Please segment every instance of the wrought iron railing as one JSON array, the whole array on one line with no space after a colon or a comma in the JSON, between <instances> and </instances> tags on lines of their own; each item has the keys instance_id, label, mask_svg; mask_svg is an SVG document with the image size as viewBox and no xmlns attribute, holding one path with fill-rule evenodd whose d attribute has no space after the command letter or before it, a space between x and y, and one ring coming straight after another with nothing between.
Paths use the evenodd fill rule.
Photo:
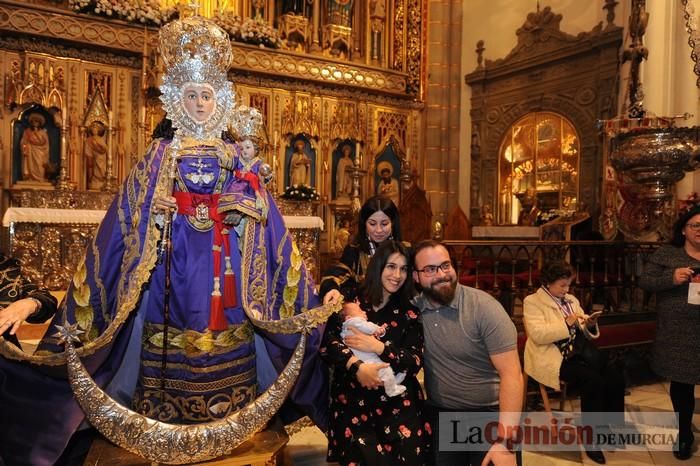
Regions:
<instances>
[{"instance_id":1,"label":"wrought iron railing","mask_svg":"<svg viewBox=\"0 0 700 466\"><path fill-rule=\"evenodd\" d=\"M573 282L572 292L587 311L602 310L605 316L627 317L610 320L626 321L653 317L648 315L654 311L655 301L653 294L643 291L638 284L645 258L658 247L659 243L607 241L503 241L499 240L477 241L453 241L446 241L461 283L487 291L498 299L517 324L522 316L522 303L524 298L535 291L540 285L539 277L542 264L548 260L564 259L575 267L577 274Z\"/></svg>"}]
</instances>

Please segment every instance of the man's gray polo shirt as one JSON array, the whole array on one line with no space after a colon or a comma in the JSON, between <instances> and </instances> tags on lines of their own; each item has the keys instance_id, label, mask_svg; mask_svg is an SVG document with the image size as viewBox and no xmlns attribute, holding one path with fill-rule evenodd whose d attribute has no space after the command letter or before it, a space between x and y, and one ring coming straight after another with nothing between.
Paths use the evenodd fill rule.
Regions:
<instances>
[{"instance_id":1,"label":"man's gray polo shirt","mask_svg":"<svg viewBox=\"0 0 700 466\"><path fill-rule=\"evenodd\" d=\"M423 295L416 297L416 304L421 311L425 340L424 368L427 396L429 404L448 409L475 409L498 405L499 377L488 356L512 350L517 347L517 331L512 321L498 301L485 292L458 284L453 302L432 309Z\"/></svg>"}]
</instances>

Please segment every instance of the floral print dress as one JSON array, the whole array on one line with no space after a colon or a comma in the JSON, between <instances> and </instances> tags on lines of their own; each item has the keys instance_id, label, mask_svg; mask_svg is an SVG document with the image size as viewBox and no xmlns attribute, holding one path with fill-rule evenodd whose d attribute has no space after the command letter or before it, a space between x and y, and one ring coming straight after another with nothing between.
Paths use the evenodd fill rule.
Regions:
<instances>
[{"instance_id":1,"label":"floral print dress","mask_svg":"<svg viewBox=\"0 0 700 466\"><path fill-rule=\"evenodd\" d=\"M321 350L322 356L333 366L334 372L331 389L330 423L328 431L328 461L336 461L343 465L425 465L425 451L429 441L430 427L422 418L423 392L415 376L422 367L423 347L423 335L417 309L412 306L402 308L397 297L393 295L384 307L375 312L369 304L360 306L367 312L368 320L386 329L385 334L379 339L387 345L380 358L389 364L396 374L406 371L406 377L403 383L407 390L399 396L388 397L382 387L376 390L366 389L346 369L347 362L352 356L352 351L344 344L340 334L342 327L342 315L336 313L328 321Z\"/></svg>"}]
</instances>

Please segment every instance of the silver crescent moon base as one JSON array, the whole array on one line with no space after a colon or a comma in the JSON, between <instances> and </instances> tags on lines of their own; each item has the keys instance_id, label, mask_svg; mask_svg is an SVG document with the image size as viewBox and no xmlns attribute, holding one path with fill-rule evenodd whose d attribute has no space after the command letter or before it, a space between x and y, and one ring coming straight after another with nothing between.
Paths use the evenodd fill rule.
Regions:
<instances>
[{"instance_id":1,"label":"silver crescent moon base","mask_svg":"<svg viewBox=\"0 0 700 466\"><path fill-rule=\"evenodd\" d=\"M277 380L260 396L240 410L218 421L191 425L177 425L156 421L120 405L96 385L78 357L71 337L65 338L68 374L70 383L75 396L90 423L109 440L121 447L150 461L167 464L188 464L220 457L228 454L263 428L282 405L297 379L302 363L306 345L306 334L302 333L292 356Z\"/></svg>"}]
</instances>

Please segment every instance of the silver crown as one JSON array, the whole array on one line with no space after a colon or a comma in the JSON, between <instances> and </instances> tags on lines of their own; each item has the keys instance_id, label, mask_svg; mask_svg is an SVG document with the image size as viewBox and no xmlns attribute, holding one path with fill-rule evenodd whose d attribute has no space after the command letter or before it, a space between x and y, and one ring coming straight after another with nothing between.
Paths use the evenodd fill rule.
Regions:
<instances>
[{"instance_id":1,"label":"silver crown","mask_svg":"<svg viewBox=\"0 0 700 466\"><path fill-rule=\"evenodd\" d=\"M250 139L257 143L264 141L263 120L262 114L256 108L245 106L239 106L234 112L231 118L230 129L234 138L238 141L245 139Z\"/></svg>"},{"instance_id":2,"label":"silver crown","mask_svg":"<svg viewBox=\"0 0 700 466\"><path fill-rule=\"evenodd\" d=\"M176 131L176 137L191 137L197 139L214 139L219 138L228 125L228 121L235 106L235 93L232 82L227 80L227 72L232 59L232 51L228 34L213 22L198 16L193 16L168 23L160 30L160 47L166 70L160 87L163 106ZM185 110L183 103L185 87L191 84L208 84L214 89L216 101L215 109L206 121L200 122L193 120Z\"/></svg>"},{"instance_id":3,"label":"silver crown","mask_svg":"<svg viewBox=\"0 0 700 466\"><path fill-rule=\"evenodd\" d=\"M226 73L232 61L232 50L228 34L216 24L200 16L193 16L168 23L160 29L160 41L162 57L167 68L174 67L184 62L191 61L201 64L203 69L208 68L215 72Z\"/></svg>"}]
</instances>

